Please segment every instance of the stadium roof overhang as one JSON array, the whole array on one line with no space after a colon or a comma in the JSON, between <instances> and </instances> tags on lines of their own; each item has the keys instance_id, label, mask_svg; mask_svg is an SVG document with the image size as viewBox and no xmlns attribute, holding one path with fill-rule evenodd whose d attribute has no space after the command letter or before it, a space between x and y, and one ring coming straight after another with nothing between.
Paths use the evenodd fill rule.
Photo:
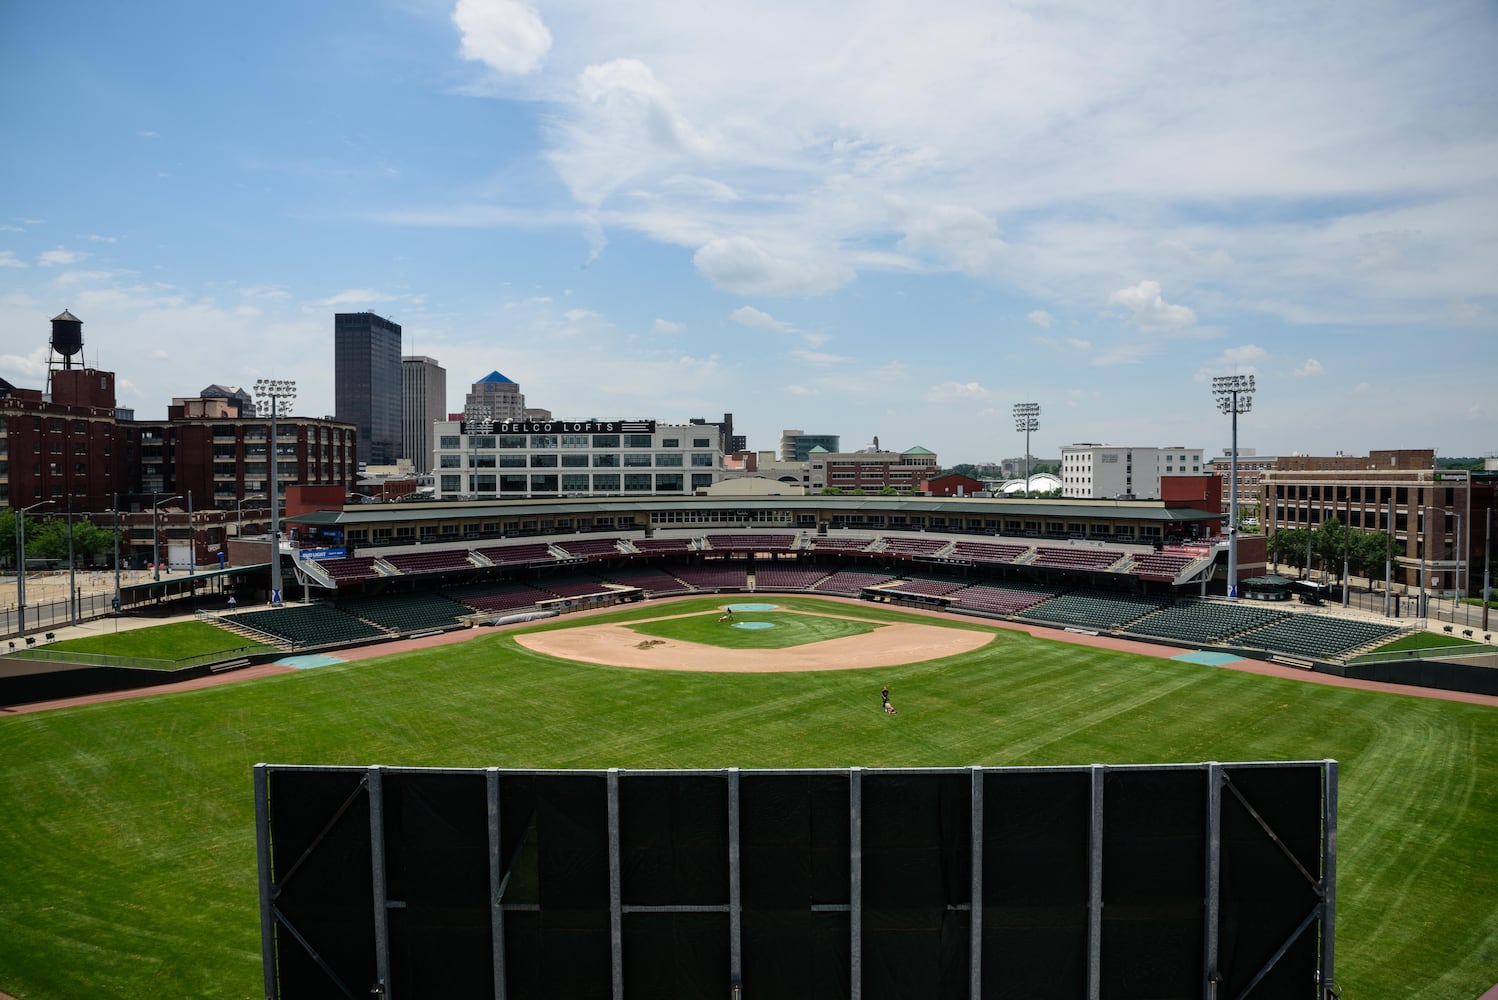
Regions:
<instances>
[{"instance_id":1,"label":"stadium roof overhang","mask_svg":"<svg viewBox=\"0 0 1498 1000\"><path fill-rule=\"evenodd\" d=\"M1190 524L1222 520L1223 514L1182 507L1167 507L1159 501L1031 500L1008 498L866 497L832 496L784 497L740 496L736 497L605 497L534 500L457 501L354 505L338 510L315 511L285 519L290 524L311 527L352 527L505 517L541 517L607 515L634 512L768 509L851 514L911 514L967 517L996 516L1029 519L1060 519L1107 520L1167 524Z\"/></svg>"}]
</instances>

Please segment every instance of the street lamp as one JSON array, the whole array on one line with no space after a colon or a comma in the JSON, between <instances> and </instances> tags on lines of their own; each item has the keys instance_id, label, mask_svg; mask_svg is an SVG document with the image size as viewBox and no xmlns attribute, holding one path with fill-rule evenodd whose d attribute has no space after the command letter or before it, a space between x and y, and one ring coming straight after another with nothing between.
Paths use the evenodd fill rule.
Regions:
<instances>
[{"instance_id":1,"label":"street lamp","mask_svg":"<svg viewBox=\"0 0 1498 1000\"><path fill-rule=\"evenodd\" d=\"M1251 375L1214 376L1212 383L1212 389L1220 411L1231 416L1232 435L1230 461L1230 488L1228 540L1228 598L1235 601L1238 596L1237 563L1238 512L1237 508L1238 472L1237 415L1250 412L1252 395L1255 390L1255 377Z\"/></svg>"},{"instance_id":2,"label":"street lamp","mask_svg":"<svg viewBox=\"0 0 1498 1000\"><path fill-rule=\"evenodd\" d=\"M1030 433L1038 430L1038 420L1040 413L1040 404L1032 403L1015 403L1012 409L1015 422L1016 430L1025 434L1025 497L1029 498L1030 474Z\"/></svg>"},{"instance_id":3,"label":"street lamp","mask_svg":"<svg viewBox=\"0 0 1498 1000\"><path fill-rule=\"evenodd\" d=\"M280 490L277 479L278 456L277 427L277 417L283 413L289 414L296 395L296 384L294 380L260 379L255 382L254 389L256 397L268 397L270 401L270 439L268 451L268 491L271 508L271 539L272 543L270 604L277 605L281 603L282 579L281 574L280 531L279 511L280 507Z\"/></svg>"},{"instance_id":4,"label":"street lamp","mask_svg":"<svg viewBox=\"0 0 1498 1000\"><path fill-rule=\"evenodd\" d=\"M56 502L50 499L40 501L16 511L17 553L18 564L17 575L17 598L19 617L19 636L25 637L25 514L33 509Z\"/></svg>"},{"instance_id":5,"label":"street lamp","mask_svg":"<svg viewBox=\"0 0 1498 1000\"><path fill-rule=\"evenodd\" d=\"M243 538L243 502L250 500L262 500L267 498L265 494L256 494L241 498L236 501L237 517L237 538Z\"/></svg>"},{"instance_id":6,"label":"street lamp","mask_svg":"<svg viewBox=\"0 0 1498 1000\"><path fill-rule=\"evenodd\" d=\"M153 501L153 582L160 582L159 538L160 534L159 523L159 508L160 504L183 498L180 494Z\"/></svg>"}]
</instances>

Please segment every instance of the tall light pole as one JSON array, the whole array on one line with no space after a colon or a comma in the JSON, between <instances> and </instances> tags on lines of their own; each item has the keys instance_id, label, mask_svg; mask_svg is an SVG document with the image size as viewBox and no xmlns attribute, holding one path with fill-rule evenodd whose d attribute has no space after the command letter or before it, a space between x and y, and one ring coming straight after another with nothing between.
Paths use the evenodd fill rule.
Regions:
<instances>
[{"instance_id":1,"label":"tall light pole","mask_svg":"<svg viewBox=\"0 0 1498 1000\"><path fill-rule=\"evenodd\" d=\"M283 411L289 415L296 393L296 383L292 380L270 379L260 379L255 382L254 391L256 397L268 397L270 401L270 440L268 450L268 492L271 508L271 605L280 605L282 585L280 541L280 490L277 479L278 463L277 418Z\"/></svg>"},{"instance_id":2,"label":"tall light pole","mask_svg":"<svg viewBox=\"0 0 1498 1000\"><path fill-rule=\"evenodd\" d=\"M1013 414L1015 421L1016 430L1025 434L1025 497L1029 498L1030 476L1030 433L1038 430L1038 419L1041 411L1039 403L1017 403L1013 405Z\"/></svg>"},{"instance_id":3,"label":"tall light pole","mask_svg":"<svg viewBox=\"0 0 1498 1000\"><path fill-rule=\"evenodd\" d=\"M71 626L77 626L76 596L77 596L73 528L73 497L70 490L68 497L66 517L67 517L67 530L69 573L69 621Z\"/></svg>"},{"instance_id":4,"label":"tall light pole","mask_svg":"<svg viewBox=\"0 0 1498 1000\"><path fill-rule=\"evenodd\" d=\"M112 608L116 617L116 630L118 627L118 619L122 606L121 601L122 595L121 584L120 549L119 504L118 493L114 493L112 508L114 527L113 547L114 551L114 595L112 603Z\"/></svg>"},{"instance_id":5,"label":"tall light pole","mask_svg":"<svg viewBox=\"0 0 1498 1000\"><path fill-rule=\"evenodd\" d=\"M1220 411L1231 416L1232 437L1231 441L1228 558L1228 598L1235 601L1238 596L1237 561L1238 513L1237 509L1238 471L1237 414L1250 412L1252 395L1255 390L1255 375L1214 376L1212 383L1212 389Z\"/></svg>"},{"instance_id":6,"label":"tall light pole","mask_svg":"<svg viewBox=\"0 0 1498 1000\"><path fill-rule=\"evenodd\" d=\"M1492 508L1490 505L1486 513L1486 517L1484 541L1484 568L1482 594L1482 628L1486 632L1489 626L1490 563Z\"/></svg>"},{"instance_id":7,"label":"tall light pole","mask_svg":"<svg viewBox=\"0 0 1498 1000\"><path fill-rule=\"evenodd\" d=\"M17 593L19 629L18 633L22 638L25 634L25 514L31 510L56 502L49 499L40 501L16 511L17 551L18 566L17 575Z\"/></svg>"},{"instance_id":8,"label":"tall light pole","mask_svg":"<svg viewBox=\"0 0 1498 1000\"><path fill-rule=\"evenodd\" d=\"M153 501L153 582L159 583L160 577L159 540L160 533L159 522L159 510L160 504L182 499L181 495L175 495Z\"/></svg>"},{"instance_id":9,"label":"tall light pole","mask_svg":"<svg viewBox=\"0 0 1498 1000\"><path fill-rule=\"evenodd\" d=\"M1426 507L1420 506L1419 511L1418 531L1417 543L1420 555L1418 617L1426 618L1426 547L1425 543L1426 523Z\"/></svg>"}]
</instances>

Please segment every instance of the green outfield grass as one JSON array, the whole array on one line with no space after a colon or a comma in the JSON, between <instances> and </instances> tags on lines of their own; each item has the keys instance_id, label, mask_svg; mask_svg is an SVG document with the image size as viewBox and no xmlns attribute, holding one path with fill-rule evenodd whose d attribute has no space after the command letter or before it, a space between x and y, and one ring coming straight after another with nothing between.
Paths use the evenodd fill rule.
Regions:
<instances>
[{"instance_id":1,"label":"green outfield grass","mask_svg":"<svg viewBox=\"0 0 1498 1000\"><path fill-rule=\"evenodd\" d=\"M1374 653L1419 649L1470 646L1482 649L1486 644L1453 635L1423 631L1404 635L1378 648Z\"/></svg>"},{"instance_id":2,"label":"green outfield grass","mask_svg":"<svg viewBox=\"0 0 1498 1000\"><path fill-rule=\"evenodd\" d=\"M793 674L713 674L615 669L558 661L521 648L508 633L489 633L456 645L183 693L0 719L0 989L27 1000L94 997L258 997L260 978L251 767L257 762L524 767L788 767L1021 765L1338 758L1341 763L1337 971L1345 1000L1475 998L1498 980L1498 708L1317 685L1031 638L1003 629L978 653L894 668ZM630 607L611 621L712 610L721 599ZM872 606L820 605L870 621L907 618ZM901 712L884 716L876 694L886 682ZM783 606L817 607L797 598Z\"/></svg>"},{"instance_id":3,"label":"green outfield grass","mask_svg":"<svg viewBox=\"0 0 1498 1000\"><path fill-rule=\"evenodd\" d=\"M61 640L48 644L48 651L65 651L135 658L153 662L140 665L171 668L175 661L223 652L235 651L240 655L247 651L267 650L272 647L249 640L204 621L184 621L175 623L72 639Z\"/></svg>"}]
</instances>

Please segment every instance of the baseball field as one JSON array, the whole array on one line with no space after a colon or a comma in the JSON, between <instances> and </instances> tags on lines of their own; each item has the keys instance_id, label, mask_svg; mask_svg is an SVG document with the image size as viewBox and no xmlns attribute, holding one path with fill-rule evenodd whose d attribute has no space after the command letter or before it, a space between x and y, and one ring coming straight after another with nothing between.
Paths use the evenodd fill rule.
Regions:
<instances>
[{"instance_id":1,"label":"baseball field","mask_svg":"<svg viewBox=\"0 0 1498 1000\"><path fill-rule=\"evenodd\" d=\"M1321 685L1030 636L1021 631L855 603L776 597L772 610L744 611L723 622L724 599L701 597L504 630L473 630L461 641L318 666L206 689L0 717L0 990L25 1000L92 997L257 997L261 984L251 769L255 762L576 768L1036 765L1335 758L1341 762L1337 972L1343 998L1476 998L1498 977L1498 706ZM879 710L884 684L900 714Z\"/></svg>"}]
</instances>

